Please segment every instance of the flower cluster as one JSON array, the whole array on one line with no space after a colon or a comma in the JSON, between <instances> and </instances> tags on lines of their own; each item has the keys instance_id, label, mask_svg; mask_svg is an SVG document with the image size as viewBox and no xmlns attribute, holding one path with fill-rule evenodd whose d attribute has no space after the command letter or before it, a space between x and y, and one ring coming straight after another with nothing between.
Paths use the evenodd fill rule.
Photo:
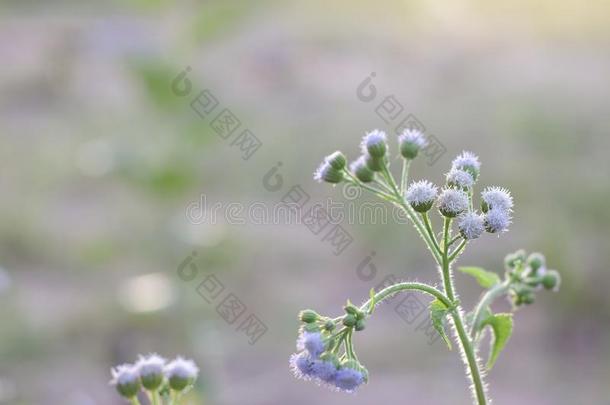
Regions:
<instances>
[{"instance_id":1,"label":"flower cluster","mask_svg":"<svg viewBox=\"0 0 610 405\"><path fill-rule=\"evenodd\" d=\"M555 270L547 269L545 256L538 252L532 253L528 256L526 252L522 249L506 256L505 263L506 275L510 282L510 287L508 297L514 307L532 304L535 299L535 292L542 289L558 291L561 283L561 279L559 273Z\"/></svg>"},{"instance_id":2,"label":"flower cluster","mask_svg":"<svg viewBox=\"0 0 610 405\"><path fill-rule=\"evenodd\" d=\"M350 393L368 381L368 374L357 358L352 342L353 333L365 329L365 319L371 315L376 304L400 292L407 291L424 293L434 298L429 307L431 324L451 349L446 327L451 321L472 388L473 396L479 405L488 403L484 374L478 356L479 346L488 329L493 336L486 368L491 369L513 330L513 313L493 313L491 304L499 297L508 297L513 305L513 311L520 307L534 302L535 292L542 289L558 290L560 282L559 272L547 269L544 256L538 252L527 255L523 250L508 255L505 261L506 271L504 281L495 273L476 266L460 267L461 272L473 276L486 291L471 312L463 311L453 284L453 264L471 241L480 237L485 233L499 234L507 231L512 219L513 199L508 189L497 187L485 187L480 194L480 210L475 208L475 186L480 176L481 165L478 156L465 150L454 159L442 185L438 186L427 180L420 180L409 183L409 165L428 144L421 132L407 129L397 137L402 161L402 176L397 182L390 169L389 149L386 134L378 129L368 133L361 140L361 155L348 166L346 157L338 151L326 157L314 175L314 179L334 184L345 182L368 191L401 209L413 225L431 253L439 269L440 287L420 282L397 282L378 291L371 290L369 300L359 308L347 303L344 316L337 318L323 317L311 310L302 311L300 315L301 324L296 352L290 359L291 368L297 377ZM436 231L430 213L434 207L440 215L443 223L441 232Z\"/></svg>"},{"instance_id":3,"label":"flower cluster","mask_svg":"<svg viewBox=\"0 0 610 405\"><path fill-rule=\"evenodd\" d=\"M178 396L187 392L193 385L200 371L193 361L178 357L168 363L164 358L156 354L150 354L146 356L140 356L136 364L123 364L116 367L111 370L112 377L111 384L115 386L120 395L134 403L139 404L137 397L142 388L153 403L155 397L162 396L171 393Z\"/></svg>"},{"instance_id":4,"label":"flower cluster","mask_svg":"<svg viewBox=\"0 0 610 405\"><path fill-rule=\"evenodd\" d=\"M352 343L352 332L363 330L365 326L365 312L349 303L345 307L346 312L345 316L333 319L321 316L312 310L305 310L300 313L300 319L302 323L297 341L297 352L290 357L290 366L295 376L305 380L311 380L335 390L351 393L356 391L360 386L368 381L368 373L365 367L360 364L353 350Z\"/></svg>"}]
</instances>

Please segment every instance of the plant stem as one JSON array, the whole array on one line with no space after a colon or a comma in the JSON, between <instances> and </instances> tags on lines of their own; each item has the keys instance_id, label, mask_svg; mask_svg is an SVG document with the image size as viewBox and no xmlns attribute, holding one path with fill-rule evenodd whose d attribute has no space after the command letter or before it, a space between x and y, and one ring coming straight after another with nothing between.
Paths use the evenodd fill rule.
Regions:
<instances>
[{"instance_id":1,"label":"plant stem","mask_svg":"<svg viewBox=\"0 0 610 405\"><path fill-rule=\"evenodd\" d=\"M404 159L403 162L401 181L401 187L400 192L401 190L401 195L405 196L404 195L407 189L408 177L408 173L411 162L412 161L408 159Z\"/></svg>"},{"instance_id":2,"label":"plant stem","mask_svg":"<svg viewBox=\"0 0 610 405\"><path fill-rule=\"evenodd\" d=\"M473 384L478 405L487 405L484 387L474 349L471 341L465 329L459 306L451 312L456 331L458 336L459 344L466 358L466 363L470 372L469 374ZM445 293L452 303L456 300L452 282L450 265L451 261L448 256L449 246L449 236L451 222L451 218L445 218L444 224L443 237L442 268L442 277L445 289Z\"/></svg>"},{"instance_id":3,"label":"plant stem","mask_svg":"<svg viewBox=\"0 0 610 405\"><path fill-rule=\"evenodd\" d=\"M421 215L423 219L425 227L431 240L433 243L434 247L439 254L441 254L441 251L433 231L432 228L428 214L429 213L422 213Z\"/></svg>"},{"instance_id":4,"label":"plant stem","mask_svg":"<svg viewBox=\"0 0 610 405\"><path fill-rule=\"evenodd\" d=\"M427 284L415 282L401 282L385 288L375 294L373 298L375 305L392 296L393 295L406 290L416 290L430 295L436 298L448 307L452 307L452 302L441 292L437 289ZM361 311L365 311L370 305L371 299L368 299L360 308Z\"/></svg>"},{"instance_id":5,"label":"plant stem","mask_svg":"<svg viewBox=\"0 0 610 405\"><path fill-rule=\"evenodd\" d=\"M134 396L134 397L129 398L130 403L133 405L141 405L137 397L138 396Z\"/></svg>"}]
</instances>

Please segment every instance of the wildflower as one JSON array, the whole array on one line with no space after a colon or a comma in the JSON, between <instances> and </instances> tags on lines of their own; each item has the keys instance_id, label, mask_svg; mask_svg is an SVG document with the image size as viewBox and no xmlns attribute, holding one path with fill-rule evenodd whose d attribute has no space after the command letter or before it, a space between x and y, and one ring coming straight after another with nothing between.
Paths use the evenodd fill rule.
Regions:
<instances>
[{"instance_id":1,"label":"wildflower","mask_svg":"<svg viewBox=\"0 0 610 405\"><path fill-rule=\"evenodd\" d=\"M428 142L420 131L415 129L405 129L398 139L399 141L400 151L403 157L407 159L414 159L417 155L419 151L427 146Z\"/></svg>"},{"instance_id":2,"label":"wildflower","mask_svg":"<svg viewBox=\"0 0 610 405\"><path fill-rule=\"evenodd\" d=\"M164 378L164 369L166 360L158 355L153 353L146 357L140 356L140 358L136 364L137 370L144 388L153 391L157 390L162 385Z\"/></svg>"},{"instance_id":3,"label":"wildflower","mask_svg":"<svg viewBox=\"0 0 610 405\"><path fill-rule=\"evenodd\" d=\"M336 355L328 353L325 353L320 359L314 360L311 368L313 376L323 382L329 383L333 382L336 376L338 369L339 361Z\"/></svg>"},{"instance_id":4,"label":"wildflower","mask_svg":"<svg viewBox=\"0 0 610 405\"><path fill-rule=\"evenodd\" d=\"M482 216L474 212L468 212L459 216L458 221L458 228L461 234L465 239L470 240L478 238L483 233L485 229L484 224L484 220Z\"/></svg>"},{"instance_id":5,"label":"wildflower","mask_svg":"<svg viewBox=\"0 0 610 405\"><path fill-rule=\"evenodd\" d=\"M318 358L324 351L326 346L323 338L321 333L319 332L302 331L297 341L297 350L301 351L305 350L314 358Z\"/></svg>"},{"instance_id":6,"label":"wildflower","mask_svg":"<svg viewBox=\"0 0 610 405\"><path fill-rule=\"evenodd\" d=\"M315 311L308 309L304 310L299 313L299 318L302 322L307 323L314 323L318 320L319 316Z\"/></svg>"},{"instance_id":7,"label":"wildflower","mask_svg":"<svg viewBox=\"0 0 610 405\"><path fill-rule=\"evenodd\" d=\"M120 395L126 398L132 398L136 396L140 388L141 384L137 370L132 364L122 364L111 370L112 377L113 377L110 383L115 386Z\"/></svg>"},{"instance_id":8,"label":"wildflower","mask_svg":"<svg viewBox=\"0 0 610 405\"><path fill-rule=\"evenodd\" d=\"M169 383L170 388L177 391L182 391L186 388L194 383L199 373L199 369L192 360L186 360L181 357L178 357L166 366L164 371Z\"/></svg>"},{"instance_id":9,"label":"wildflower","mask_svg":"<svg viewBox=\"0 0 610 405\"><path fill-rule=\"evenodd\" d=\"M506 231L511 222L510 213L507 211L499 209L492 209L487 212L484 218L485 229L491 233L498 233Z\"/></svg>"},{"instance_id":10,"label":"wildflower","mask_svg":"<svg viewBox=\"0 0 610 405\"><path fill-rule=\"evenodd\" d=\"M474 183L474 178L470 173L460 169L452 168L446 176L447 184L451 187L455 187L465 189L472 187Z\"/></svg>"},{"instance_id":11,"label":"wildflower","mask_svg":"<svg viewBox=\"0 0 610 405\"><path fill-rule=\"evenodd\" d=\"M425 180L419 181L411 184L406 193L406 199L415 211L422 213L430 210L436 198L438 191L437 187L430 182Z\"/></svg>"},{"instance_id":12,"label":"wildflower","mask_svg":"<svg viewBox=\"0 0 610 405\"><path fill-rule=\"evenodd\" d=\"M452 163L452 168L458 169L469 172L472 176L475 182L479 174L481 165L476 155L468 151L464 151L454 159Z\"/></svg>"},{"instance_id":13,"label":"wildflower","mask_svg":"<svg viewBox=\"0 0 610 405\"><path fill-rule=\"evenodd\" d=\"M512 210L513 205L513 201L512 197L507 189L498 187L487 187L481 194L481 208L484 213L491 209L498 209L506 211Z\"/></svg>"},{"instance_id":14,"label":"wildflower","mask_svg":"<svg viewBox=\"0 0 610 405\"><path fill-rule=\"evenodd\" d=\"M350 168L351 171L361 182L366 183L371 182L374 178L374 172L367 166L366 161L366 156L361 156L355 161L351 163Z\"/></svg>"},{"instance_id":15,"label":"wildflower","mask_svg":"<svg viewBox=\"0 0 610 405\"><path fill-rule=\"evenodd\" d=\"M373 130L363 137L361 144L361 148L363 153L369 155L374 158L381 158L385 156L387 149L387 139L386 135L383 131L377 130Z\"/></svg>"},{"instance_id":16,"label":"wildflower","mask_svg":"<svg viewBox=\"0 0 610 405\"><path fill-rule=\"evenodd\" d=\"M437 201L437 206L441 214L446 217L452 218L467 210L469 205L468 197L466 193L461 190L451 189L453 188L447 188L442 191Z\"/></svg>"},{"instance_id":17,"label":"wildflower","mask_svg":"<svg viewBox=\"0 0 610 405\"><path fill-rule=\"evenodd\" d=\"M333 169L341 171L341 170L345 168L347 161L346 157L345 156L342 152L338 151L337 151L325 157L325 162L329 163Z\"/></svg>"},{"instance_id":18,"label":"wildflower","mask_svg":"<svg viewBox=\"0 0 610 405\"><path fill-rule=\"evenodd\" d=\"M324 161L318 168L314 174L314 180L320 182L324 181L326 182L335 184L341 182L343 179L343 173L339 170L335 169L328 161Z\"/></svg>"},{"instance_id":19,"label":"wildflower","mask_svg":"<svg viewBox=\"0 0 610 405\"><path fill-rule=\"evenodd\" d=\"M336 374L334 381L335 387L341 391L352 393L361 385L365 383L367 379L367 374L365 369L355 360L349 360L342 364Z\"/></svg>"},{"instance_id":20,"label":"wildflower","mask_svg":"<svg viewBox=\"0 0 610 405\"><path fill-rule=\"evenodd\" d=\"M290 367L294 374L296 378L307 380L311 379L313 375L313 364L314 360L306 352L294 353L290 358Z\"/></svg>"},{"instance_id":21,"label":"wildflower","mask_svg":"<svg viewBox=\"0 0 610 405\"><path fill-rule=\"evenodd\" d=\"M527 259L527 262L531 270L532 274L542 273L545 269L545 256L540 253L534 252L529 255Z\"/></svg>"}]
</instances>

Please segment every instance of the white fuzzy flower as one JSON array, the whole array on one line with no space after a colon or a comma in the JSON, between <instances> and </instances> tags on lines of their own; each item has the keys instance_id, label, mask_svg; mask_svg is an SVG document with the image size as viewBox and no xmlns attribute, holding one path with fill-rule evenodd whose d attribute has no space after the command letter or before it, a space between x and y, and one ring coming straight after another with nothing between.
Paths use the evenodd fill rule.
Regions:
<instances>
[{"instance_id":1,"label":"white fuzzy flower","mask_svg":"<svg viewBox=\"0 0 610 405\"><path fill-rule=\"evenodd\" d=\"M485 215L484 220L485 228L488 232L493 233L499 233L507 231L509 226L511 222L510 212L505 210L499 209L490 209Z\"/></svg>"},{"instance_id":2,"label":"white fuzzy flower","mask_svg":"<svg viewBox=\"0 0 610 405\"><path fill-rule=\"evenodd\" d=\"M172 389L179 391L183 390L194 382L198 376L199 370L195 363L191 360L187 360L181 357L178 357L170 362L165 368L165 374Z\"/></svg>"},{"instance_id":3,"label":"white fuzzy flower","mask_svg":"<svg viewBox=\"0 0 610 405\"><path fill-rule=\"evenodd\" d=\"M470 240L478 238L483 233L485 229L484 224L484 220L482 216L474 212L466 212L468 213L461 214L458 219L458 228L461 234L465 239Z\"/></svg>"},{"instance_id":4,"label":"white fuzzy flower","mask_svg":"<svg viewBox=\"0 0 610 405\"><path fill-rule=\"evenodd\" d=\"M460 169L456 168L452 168L446 176L447 185L460 188L469 188L473 186L474 182L474 178L470 173Z\"/></svg>"},{"instance_id":5,"label":"white fuzzy flower","mask_svg":"<svg viewBox=\"0 0 610 405\"><path fill-rule=\"evenodd\" d=\"M421 180L411 184L407 190L406 195L407 202L418 212L426 212L431 208L438 194L438 190L436 186L427 180Z\"/></svg>"},{"instance_id":6,"label":"white fuzzy flower","mask_svg":"<svg viewBox=\"0 0 610 405\"><path fill-rule=\"evenodd\" d=\"M367 154L375 158L380 158L384 156L387 150L387 138L385 132L376 129L370 132L363 137L361 144L361 149L363 154Z\"/></svg>"},{"instance_id":7,"label":"white fuzzy flower","mask_svg":"<svg viewBox=\"0 0 610 405\"><path fill-rule=\"evenodd\" d=\"M420 150L426 147L428 143L422 132L416 129L405 129L398 139L401 153L404 158L409 159L414 159L417 155Z\"/></svg>"},{"instance_id":8,"label":"white fuzzy flower","mask_svg":"<svg viewBox=\"0 0 610 405\"><path fill-rule=\"evenodd\" d=\"M437 201L437 206L441 214L446 217L452 218L467 210L469 206L469 203L467 194L461 190L447 188L442 191Z\"/></svg>"},{"instance_id":9,"label":"white fuzzy flower","mask_svg":"<svg viewBox=\"0 0 610 405\"><path fill-rule=\"evenodd\" d=\"M508 190L504 188L496 187L488 187L482 191L481 196L481 207L484 213L485 211L497 209L505 211L511 211L513 207L513 199Z\"/></svg>"}]
</instances>

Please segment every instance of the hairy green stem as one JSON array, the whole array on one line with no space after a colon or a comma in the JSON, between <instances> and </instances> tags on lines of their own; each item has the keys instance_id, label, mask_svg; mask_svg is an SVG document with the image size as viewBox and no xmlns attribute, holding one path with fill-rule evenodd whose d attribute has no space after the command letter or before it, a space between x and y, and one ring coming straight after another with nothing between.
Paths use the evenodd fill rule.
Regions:
<instances>
[{"instance_id":1,"label":"hairy green stem","mask_svg":"<svg viewBox=\"0 0 610 405\"><path fill-rule=\"evenodd\" d=\"M433 232L428 213L423 213L421 214L426 229L435 249L438 253L439 254L441 254L441 250L436 239L436 237Z\"/></svg>"},{"instance_id":2,"label":"hairy green stem","mask_svg":"<svg viewBox=\"0 0 610 405\"><path fill-rule=\"evenodd\" d=\"M130 403L133 405L141 405L139 400L138 400L137 396L136 396L129 398Z\"/></svg>"},{"instance_id":3,"label":"hairy green stem","mask_svg":"<svg viewBox=\"0 0 610 405\"><path fill-rule=\"evenodd\" d=\"M401 282L385 288L374 295L372 299L375 305L392 296L400 292L407 290L413 290L422 292L430 295L442 302L445 306L450 307L452 306L452 302L439 290L425 283L411 282ZM360 308L361 311L366 311L371 303L371 299L368 299Z\"/></svg>"},{"instance_id":4,"label":"hairy green stem","mask_svg":"<svg viewBox=\"0 0 610 405\"><path fill-rule=\"evenodd\" d=\"M409 159L403 159L403 163L401 179L401 194L403 197L407 189L408 177L408 173L411 162L411 160Z\"/></svg>"},{"instance_id":5,"label":"hairy green stem","mask_svg":"<svg viewBox=\"0 0 610 405\"><path fill-rule=\"evenodd\" d=\"M474 386L476 398L479 405L486 405L487 402L483 383L481 375L472 342L469 337L465 329L460 309L456 308L451 313L459 341L460 346L464 353L467 365L470 371L470 377ZM455 297L451 275L451 261L448 256L451 218L445 218L444 224L443 235L442 270L442 277L446 296L454 303ZM457 251L462 247L458 247Z\"/></svg>"}]
</instances>

